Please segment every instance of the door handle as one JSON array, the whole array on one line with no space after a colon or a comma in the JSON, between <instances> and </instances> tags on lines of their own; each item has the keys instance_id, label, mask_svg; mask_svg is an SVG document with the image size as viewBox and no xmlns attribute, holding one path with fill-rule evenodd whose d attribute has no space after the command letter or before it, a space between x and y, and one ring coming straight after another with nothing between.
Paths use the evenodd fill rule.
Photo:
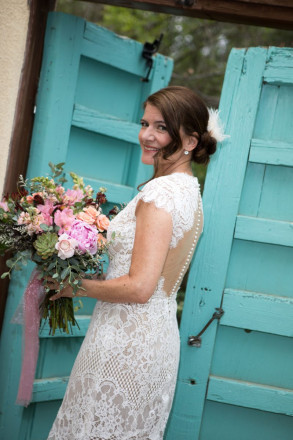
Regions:
<instances>
[{"instance_id":1,"label":"door handle","mask_svg":"<svg viewBox=\"0 0 293 440\"><path fill-rule=\"evenodd\" d=\"M216 311L214 313L212 317L198 334L194 336L194 335L188 337L188 345L193 346L198 348L201 347L201 336L211 324L214 320L220 320L224 313L224 310L221 308L215 308Z\"/></svg>"}]
</instances>

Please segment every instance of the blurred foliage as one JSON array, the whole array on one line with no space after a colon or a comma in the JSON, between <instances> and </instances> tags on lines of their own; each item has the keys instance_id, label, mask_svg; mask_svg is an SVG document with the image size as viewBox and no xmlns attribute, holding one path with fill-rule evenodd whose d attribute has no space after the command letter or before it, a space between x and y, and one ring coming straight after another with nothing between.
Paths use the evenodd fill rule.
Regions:
<instances>
[{"instance_id":1,"label":"blurred foliage","mask_svg":"<svg viewBox=\"0 0 293 440\"><path fill-rule=\"evenodd\" d=\"M286 31L268 28L228 23L178 16L119 7L109 6L82 1L64 0L58 0L56 10L80 16L99 25L107 28L121 35L140 41L141 43L152 42L163 33L164 35L159 52L174 59L174 70L170 84L179 85L184 85L191 88L203 98L208 106L218 107L228 57L232 48L243 48L259 46L270 46L293 47L293 31ZM187 277L185 277L178 295L178 319L180 322L182 310ZM199 181L203 190L206 168L200 165L194 165L193 170Z\"/></svg>"},{"instance_id":2,"label":"blurred foliage","mask_svg":"<svg viewBox=\"0 0 293 440\"><path fill-rule=\"evenodd\" d=\"M293 31L289 31L206 20L165 14L105 5L83 1L63 0L58 0L56 10L80 16L107 28L121 35L140 41L141 43L152 42L163 33L164 35L159 52L174 59L174 70L170 84L183 85L191 88L203 98L208 106L218 107L227 60L232 47L271 46L293 46ZM205 166L195 165L193 169L203 189L206 171Z\"/></svg>"}]
</instances>

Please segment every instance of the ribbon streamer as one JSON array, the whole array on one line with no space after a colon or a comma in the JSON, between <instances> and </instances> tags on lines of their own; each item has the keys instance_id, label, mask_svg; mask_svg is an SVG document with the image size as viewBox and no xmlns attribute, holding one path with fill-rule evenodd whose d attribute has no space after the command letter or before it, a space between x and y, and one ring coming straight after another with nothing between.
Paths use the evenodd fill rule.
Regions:
<instances>
[{"instance_id":1,"label":"ribbon streamer","mask_svg":"<svg viewBox=\"0 0 293 440\"><path fill-rule=\"evenodd\" d=\"M24 294L23 314L24 316L24 349L21 374L16 403L23 406L27 407L31 401L32 397L32 393L39 350L39 336L40 314L39 307L45 296L44 289L42 285L42 281L38 279L39 272L35 268L32 273Z\"/></svg>"}]
</instances>

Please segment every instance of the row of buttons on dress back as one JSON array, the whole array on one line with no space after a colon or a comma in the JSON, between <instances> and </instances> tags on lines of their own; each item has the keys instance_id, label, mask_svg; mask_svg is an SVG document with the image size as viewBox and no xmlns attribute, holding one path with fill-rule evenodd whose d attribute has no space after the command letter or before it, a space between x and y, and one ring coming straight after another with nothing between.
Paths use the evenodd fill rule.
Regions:
<instances>
[{"instance_id":1,"label":"row of buttons on dress back","mask_svg":"<svg viewBox=\"0 0 293 440\"><path fill-rule=\"evenodd\" d=\"M188 254L187 258L183 267L180 273L179 277L174 286L169 297L170 298L174 295L181 283L184 276L186 270L190 262L197 242L199 235L199 231L201 220L202 206L200 190L199 191L198 200L197 219L195 236L193 241L192 246Z\"/></svg>"}]
</instances>

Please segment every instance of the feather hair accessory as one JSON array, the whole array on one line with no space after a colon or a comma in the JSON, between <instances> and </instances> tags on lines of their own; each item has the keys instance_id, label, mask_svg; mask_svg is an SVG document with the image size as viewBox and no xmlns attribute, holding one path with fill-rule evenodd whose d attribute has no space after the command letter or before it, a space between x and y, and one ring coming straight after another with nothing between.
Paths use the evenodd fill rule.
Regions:
<instances>
[{"instance_id":1,"label":"feather hair accessory","mask_svg":"<svg viewBox=\"0 0 293 440\"><path fill-rule=\"evenodd\" d=\"M217 142L221 142L225 139L231 137L228 135L224 134L224 127L219 115L219 111L216 109L210 108L208 109L209 113L209 118L208 125L207 129L211 136L215 138Z\"/></svg>"}]
</instances>

